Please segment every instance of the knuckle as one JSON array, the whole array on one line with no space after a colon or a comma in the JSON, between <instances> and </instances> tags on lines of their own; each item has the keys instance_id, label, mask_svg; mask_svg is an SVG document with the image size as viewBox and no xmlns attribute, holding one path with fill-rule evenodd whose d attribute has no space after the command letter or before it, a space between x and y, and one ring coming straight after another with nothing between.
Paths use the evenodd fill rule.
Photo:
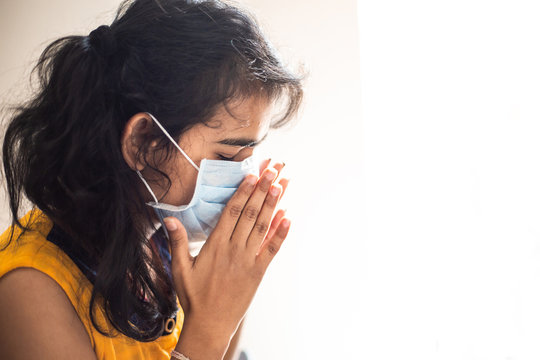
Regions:
<instances>
[{"instance_id":1,"label":"knuckle","mask_svg":"<svg viewBox=\"0 0 540 360\"><path fill-rule=\"evenodd\" d=\"M242 211L242 206L236 203L235 203L228 205L228 212L230 216L234 218L238 218L241 215Z\"/></svg>"},{"instance_id":2,"label":"knuckle","mask_svg":"<svg viewBox=\"0 0 540 360\"><path fill-rule=\"evenodd\" d=\"M278 197L270 196L268 196L266 200L266 205L271 207L275 207L277 205L278 201Z\"/></svg>"},{"instance_id":3,"label":"knuckle","mask_svg":"<svg viewBox=\"0 0 540 360\"><path fill-rule=\"evenodd\" d=\"M253 189L251 186L244 184L239 189L240 193L245 197L248 198L251 196Z\"/></svg>"},{"instance_id":4,"label":"knuckle","mask_svg":"<svg viewBox=\"0 0 540 360\"><path fill-rule=\"evenodd\" d=\"M259 212L257 208L253 206L247 206L244 212L245 212L245 215L248 220L253 221L257 218Z\"/></svg>"},{"instance_id":5,"label":"knuckle","mask_svg":"<svg viewBox=\"0 0 540 360\"><path fill-rule=\"evenodd\" d=\"M171 236L169 241L172 249L176 249L176 248L180 247L181 241L179 239L172 236Z\"/></svg>"},{"instance_id":6,"label":"knuckle","mask_svg":"<svg viewBox=\"0 0 540 360\"><path fill-rule=\"evenodd\" d=\"M277 237L281 238L282 240L282 241L287 237L288 233L288 229L280 228L278 228L278 231L276 233Z\"/></svg>"},{"instance_id":7,"label":"knuckle","mask_svg":"<svg viewBox=\"0 0 540 360\"><path fill-rule=\"evenodd\" d=\"M278 243L274 242L270 242L267 247L267 250L270 255L273 256L279 251L280 247L280 246Z\"/></svg>"},{"instance_id":8,"label":"knuckle","mask_svg":"<svg viewBox=\"0 0 540 360\"><path fill-rule=\"evenodd\" d=\"M271 184L269 181L268 183L263 181L264 182L261 182L257 188L258 188L258 190L266 194L268 191L271 185Z\"/></svg>"},{"instance_id":9,"label":"knuckle","mask_svg":"<svg viewBox=\"0 0 540 360\"><path fill-rule=\"evenodd\" d=\"M265 222L258 222L255 226L255 231L260 235L265 235L269 227L269 224Z\"/></svg>"}]
</instances>

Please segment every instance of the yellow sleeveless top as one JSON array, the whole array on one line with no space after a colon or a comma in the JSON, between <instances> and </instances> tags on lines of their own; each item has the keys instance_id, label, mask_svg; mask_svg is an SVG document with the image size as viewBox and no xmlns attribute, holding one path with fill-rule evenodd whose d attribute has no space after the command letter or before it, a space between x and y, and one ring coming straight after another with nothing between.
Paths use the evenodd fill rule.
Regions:
<instances>
[{"instance_id":1,"label":"yellow sleeveless top","mask_svg":"<svg viewBox=\"0 0 540 360\"><path fill-rule=\"evenodd\" d=\"M60 285L70 300L90 337L92 346L99 360L118 360L122 359L137 360L147 359L152 360L170 359L170 354L178 342L184 320L184 313L177 299L179 309L174 330L168 335L162 336L151 342L139 342L116 331L108 321L102 307L96 307L95 318L98 324L108 331L114 330L115 337L108 337L100 333L93 327L89 315L89 303L93 285L66 253L46 238L53 226L53 222L41 211L36 207L19 220L26 227L31 217L31 226L33 231L27 232L16 241L17 237L22 231L16 227L14 238L5 250L1 251L5 246L8 240L10 232L10 227L0 236L0 277L12 270L19 267L29 267L34 268L48 275Z\"/></svg>"}]
</instances>

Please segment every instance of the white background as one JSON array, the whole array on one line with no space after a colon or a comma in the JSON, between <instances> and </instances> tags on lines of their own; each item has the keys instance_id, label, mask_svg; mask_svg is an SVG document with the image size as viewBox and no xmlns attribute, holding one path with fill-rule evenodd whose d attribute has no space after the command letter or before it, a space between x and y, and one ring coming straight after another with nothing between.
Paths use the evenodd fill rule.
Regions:
<instances>
[{"instance_id":1,"label":"white background","mask_svg":"<svg viewBox=\"0 0 540 360\"><path fill-rule=\"evenodd\" d=\"M539 9L533 1L383 1L359 1L361 68L361 100L363 132L367 235L365 239L368 283L358 291L364 299L358 334L363 343L355 359L540 359L540 112L540 36Z\"/></svg>"},{"instance_id":2,"label":"white background","mask_svg":"<svg viewBox=\"0 0 540 360\"><path fill-rule=\"evenodd\" d=\"M287 163L285 172L293 179L283 201L293 222L290 235L267 272L247 316L241 345L254 360L330 358L335 359L454 359L524 360L540 358L540 88L540 12L534 1L422 1L358 0L325 1L245 0L240 3L255 13L272 42L293 67L302 61L310 73L306 89L306 101L297 126L272 135L261 150ZM0 90L4 101L22 93L31 62L48 41L65 34L86 33L109 19L117 1L40 1L0 2Z\"/></svg>"}]
</instances>

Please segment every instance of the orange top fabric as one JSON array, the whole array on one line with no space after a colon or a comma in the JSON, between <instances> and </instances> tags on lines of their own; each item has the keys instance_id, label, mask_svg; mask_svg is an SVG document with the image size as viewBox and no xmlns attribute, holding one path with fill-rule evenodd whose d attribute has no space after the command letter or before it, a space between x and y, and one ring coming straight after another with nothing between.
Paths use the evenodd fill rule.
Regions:
<instances>
[{"instance_id":1,"label":"orange top fabric","mask_svg":"<svg viewBox=\"0 0 540 360\"><path fill-rule=\"evenodd\" d=\"M184 320L184 313L178 301L179 309L175 328L171 334L162 336L151 342L139 342L122 334L115 330L112 334L118 334L114 337L108 337L100 333L93 327L89 315L89 303L93 285L86 277L68 255L53 243L47 240L47 235L53 227L53 222L41 211L36 207L19 220L25 226L31 221L32 231L24 233L17 241L15 240L21 232L20 228L15 228L15 236L6 249L0 252L0 277L12 270L21 267L27 267L34 268L48 275L60 285L70 300L80 319L88 332L94 350L98 360L117 360L121 359L138 360L161 360L170 359L170 354L178 342ZM95 309L95 317L98 324L109 331L114 329L107 319L102 307ZM0 250L5 246L9 238L10 227L0 237Z\"/></svg>"}]
</instances>

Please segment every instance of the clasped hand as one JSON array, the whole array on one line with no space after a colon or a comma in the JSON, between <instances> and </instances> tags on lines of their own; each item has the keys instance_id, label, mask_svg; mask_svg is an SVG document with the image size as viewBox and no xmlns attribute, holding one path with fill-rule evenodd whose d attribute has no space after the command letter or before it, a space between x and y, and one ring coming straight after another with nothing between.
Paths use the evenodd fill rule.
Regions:
<instances>
[{"instance_id":1,"label":"clasped hand","mask_svg":"<svg viewBox=\"0 0 540 360\"><path fill-rule=\"evenodd\" d=\"M178 219L170 217L164 219L169 233L172 259L171 268L174 283L186 320L202 324L216 334L233 334L244 316L271 261L279 250L288 233L290 220L284 218L284 210L280 210L271 218L288 184L288 179L282 178L276 183L284 164L277 164L272 168L268 168L269 160L261 164L260 177L253 175L247 175L227 204L215 228L197 256L193 257L189 254L187 233Z\"/></svg>"}]
</instances>

